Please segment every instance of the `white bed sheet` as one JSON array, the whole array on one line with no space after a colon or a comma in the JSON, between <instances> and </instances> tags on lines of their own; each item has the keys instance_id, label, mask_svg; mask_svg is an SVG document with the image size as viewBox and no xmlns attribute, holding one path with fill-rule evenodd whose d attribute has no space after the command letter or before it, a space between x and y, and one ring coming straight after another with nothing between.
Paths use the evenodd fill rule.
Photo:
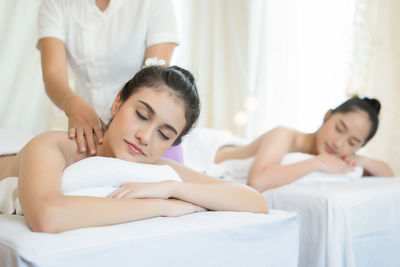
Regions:
<instances>
[{"instance_id":1,"label":"white bed sheet","mask_svg":"<svg viewBox=\"0 0 400 267\"><path fill-rule=\"evenodd\" d=\"M299 267L335 267L339 266L346 267L400 267L400 178L363 178L353 183L335 184L304 184L299 185L293 184L265 192L263 194L271 208L297 212L298 214L300 236Z\"/></svg>"},{"instance_id":2,"label":"white bed sheet","mask_svg":"<svg viewBox=\"0 0 400 267\"><path fill-rule=\"evenodd\" d=\"M215 266L269 266L274 267L278 266L293 267L297 266L298 252L298 226L295 212L291 213L272 210L269 215L234 212L201 212L174 218L159 217L145 220L109 226L80 229L57 234L33 233L27 227L23 217L10 215L0 215L0 266L97 266Z\"/></svg>"},{"instance_id":3,"label":"white bed sheet","mask_svg":"<svg viewBox=\"0 0 400 267\"><path fill-rule=\"evenodd\" d=\"M315 171L312 177L308 176L298 180L294 183L264 193L267 202L271 208L281 210L298 212L300 238L299 267L400 267L400 178L358 178L335 175L319 174ZM229 180L241 183L246 183L246 178L252 159L240 160L234 160L220 164L213 163L218 148L225 145L245 143L247 141L219 131L200 127L193 130L183 141L183 154L185 164L195 169Z\"/></svg>"}]
</instances>

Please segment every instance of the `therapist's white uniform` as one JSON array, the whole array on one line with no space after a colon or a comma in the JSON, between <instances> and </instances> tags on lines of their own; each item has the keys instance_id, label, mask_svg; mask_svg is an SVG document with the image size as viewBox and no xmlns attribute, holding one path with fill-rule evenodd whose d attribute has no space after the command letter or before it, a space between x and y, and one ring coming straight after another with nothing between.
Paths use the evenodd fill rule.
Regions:
<instances>
[{"instance_id":1,"label":"therapist's white uniform","mask_svg":"<svg viewBox=\"0 0 400 267\"><path fill-rule=\"evenodd\" d=\"M44 0L39 10L38 27L38 40L45 37L53 37L62 40L66 46L69 65L75 75L79 95L92 106L103 121L107 123L110 118L110 108L118 92L123 86L141 67L143 63L146 47L156 44L165 42L178 43L178 38L175 15L173 5L170 0L111 0L106 10L102 13L96 5L94 0Z\"/></svg>"}]
</instances>

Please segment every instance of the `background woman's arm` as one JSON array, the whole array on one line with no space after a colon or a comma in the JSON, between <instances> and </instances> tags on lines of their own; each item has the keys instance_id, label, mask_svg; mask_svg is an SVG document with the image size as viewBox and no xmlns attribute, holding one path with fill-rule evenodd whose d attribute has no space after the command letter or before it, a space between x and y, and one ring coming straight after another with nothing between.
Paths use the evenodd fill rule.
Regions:
<instances>
[{"instance_id":1,"label":"background woman's arm","mask_svg":"<svg viewBox=\"0 0 400 267\"><path fill-rule=\"evenodd\" d=\"M286 154L293 151L294 144L296 140L296 131L283 127L277 127L265 135L258 149L255 160L250 170L248 177L248 185L261 192L290 183L314 171L321 171L331 173L345 173L352 170L352 167L347 164L344 160L332 155L319 155L311 159L292 164L285 165L281 165L281 161Z\"/></svg>"},{"instance_id":2,"label":"background woman's arm","mask_svg":"<svg viewBox=\"0 0 400 267\"><path fill-rule=\"evenodd\" d=\"M352 158L350 156L349 160L354 162L358 165L362 166L364 170L364 175L367 176L391 177L395 176L388 164L382 161L377 160L369 158L362 156L357 155Z\"/></svg>"}]
</instances>

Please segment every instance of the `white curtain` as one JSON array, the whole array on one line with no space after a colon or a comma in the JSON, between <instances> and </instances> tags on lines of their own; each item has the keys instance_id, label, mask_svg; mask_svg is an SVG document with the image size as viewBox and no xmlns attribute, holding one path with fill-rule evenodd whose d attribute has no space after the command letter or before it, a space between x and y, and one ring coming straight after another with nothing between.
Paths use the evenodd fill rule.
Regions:
<instances>
[{"instance_id":1,"label":"white curtain","mask_svg":"<svg viewBox=\"0 0 400 267\"><path fill-rule=\"evenodd\" d=\"M323 0L291 0L271 1L250 1L252 8L251 22L255 25L249 30L258 29L253 33L254 37L250 44L251 58L251 86L258 101L259 109L251 114L252 122L247 130L250 135L259 134L278 125L284 125L308 132L314 131L321 125L324 113L330 108L334 108L346 98L345 91L348 83L352 38L354 1L344 0L331 1Z\"/></svg>"},{"instance_id":2,"label":"white curtain","mask_svg":"<svg viewBox=\"0 0 400 267\"><path fill-rule=\"evenodd\" d=\"M181 14L182 38L183 47L178 47L173 62L185 65L196 73L203 106L200 124L219 129L228 129L238 135L252 138L278 125L285 125L305 131L315 131L322 122L323 115L329 108L333 108L346 98L345 92L349 76L349 61L351 54L351 39L353 20L354 0L339 0L335 1L325 0L284 0L280 1L270 0L177 0L178 14Z\"/></svg>"},{"instance_id":3,"label":"white curtain","mask_svg":"<svg viewBox=\"0 0 400 267\"><path fill-rule=\"evenodd\" d=\"M2 0L0 3L0 37L2 41L0 43L0 127L4 127L18 129L27 133L36 134L45 131L49 129L49 115L50 105L44 90L42 79L40 61L40 54L36 47L36 29L37 13L41 0Z\"/></svg>"},{"instance_id":4,"label":"white curtain","mask_svg":"<svg viewBox=\"0 0 400 267\"><path fill-rule=\"evenodd\" d=\"M380 125L378 129L377 134L363 150L363 154L389 162L396 175L400 175L400 147L397 143L400 135L400 77L399 73L400 67L400 1L396 0L357 0L355 22L355 38L352 68L352 73L350 81L349 92L378 98L382 106L380 116Z\"/></svg>"},{"instance_id":5,"label":"white curtain","mask_svg":"<svg viewBox=\"0 0 400 267\"><path fill-rule=\"evenodd\" d=\"M181 46L178 47L172 60L172 64L178 64L188 68L195 74L200 95L202 99L202 108L200 120L200 124L215 128L229 130L243 135L245 129L234 123L233 118L237 109L243 105L243 100L248 96L248 46L249 2L241 0L197 0L191 1L181 0L175 2L179 19L179 24L181 28Z\"/></svg>"}]
</instances>

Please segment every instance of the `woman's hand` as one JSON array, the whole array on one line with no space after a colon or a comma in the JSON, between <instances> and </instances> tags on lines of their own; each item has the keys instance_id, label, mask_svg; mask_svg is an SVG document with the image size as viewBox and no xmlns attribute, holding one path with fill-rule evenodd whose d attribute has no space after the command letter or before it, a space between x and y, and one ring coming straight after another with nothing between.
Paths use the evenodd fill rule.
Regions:
<instances>
[{"instance_id":1,"label":"woman's hand","mask_svg":"<svg viewBox=\"0 0 400 267\"><path fill-rule=\"evenodd\" d=\"M86 152L86 148L88 148L87 154L92 155L96 155L96 140L99 145L103 142L103 130L105 129L105 125L99 118L94 109L81 98L79 96L73 95L67 101L65 105L65 112L68 117L68 135L70 139L75 138L77 143L79 152Z\"/></svg>"},{"instance_id":2,"label":"woman's hand","mask_svg":"<svg viewBox=\"0 0 400 267\"><path fill-rule=\"evenodd\" d=\"M204 208L191 203L176 199L168 199L170 200L166 200L169 202L167 206L163 215L163 216L168 217L175 217L193 213L196 212L203 211L207 210Z\"/></svg>"},{"instance_id":3,"label":"woman's hand","mask_svg":"<svg viewBox=\"0 0 400 267\"><path fill-rule=\"evenodd\" d=\"M171 197L172 192L175 182L176 181L161 181L163 182L141 183L129 182L125 184L115 191L108 196L108 198L152 198L167 199Z\"/></svg>"},{"instance_id":4,"label":"woman's hand","mask_svg":"<svg viewBox=\"0 0 400 267\"><path fill-rule=\"evenodd\" d=\"M363 168L364 172L364 176L369 176L388 177L393 177L394 173L393 172L388 164L382 161L365 157L366 156L355 155L353 155L346 158L346 159Z\"/></svg>"},{"instance_id":5,"label":"woman's hand","mask_svg":"<svg viewBox=\"0 0 400 267\"><path fill-rule=\"evenodd\" d=\"M333 155L327 154L321 154L315 157L318 163L318 170L324 172L328 173L345 174L353 170L353 162L347 159L345 160Z\"/></svg>"}]
</instances>

